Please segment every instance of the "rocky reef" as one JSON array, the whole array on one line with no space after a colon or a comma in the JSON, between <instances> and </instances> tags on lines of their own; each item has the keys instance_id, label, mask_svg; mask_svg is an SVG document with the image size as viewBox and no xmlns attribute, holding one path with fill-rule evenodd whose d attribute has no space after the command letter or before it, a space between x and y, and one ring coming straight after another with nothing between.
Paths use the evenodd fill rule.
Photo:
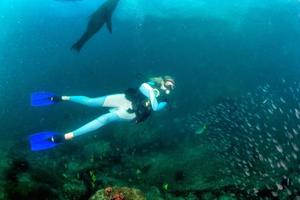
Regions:
<instances>
[{"instance_id":1,"label":"rocky reef","mask_svg":"<svg viewBox=\"0 0 300 200\"><path fill-rule=\"evenodd\" d=\"M107 188L99 190L88 200L146 200L146 199L143 193L139 190L134 188L122 187L107 187Z\"/></svg>"}]
</instances>

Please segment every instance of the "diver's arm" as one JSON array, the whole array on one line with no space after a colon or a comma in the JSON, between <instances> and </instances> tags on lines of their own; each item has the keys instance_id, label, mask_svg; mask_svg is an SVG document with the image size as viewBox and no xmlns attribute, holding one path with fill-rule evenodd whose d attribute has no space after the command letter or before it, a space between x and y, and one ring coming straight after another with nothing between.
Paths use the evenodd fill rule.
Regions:
<instances>
[{"instance_id":1,"label":"diver's arm","mask_svg":"<svg viewBox=\"0 0 300 200\"><path fill-rule=\"evenodd\" d=\"M151 103L151 106L154 111L158 111L157 110L159 106L157 105L159 105L156 98L153 88L147 83L143 83L140 87L139 90L147 97L148 97Z\"/></svg>"}]
</instances>

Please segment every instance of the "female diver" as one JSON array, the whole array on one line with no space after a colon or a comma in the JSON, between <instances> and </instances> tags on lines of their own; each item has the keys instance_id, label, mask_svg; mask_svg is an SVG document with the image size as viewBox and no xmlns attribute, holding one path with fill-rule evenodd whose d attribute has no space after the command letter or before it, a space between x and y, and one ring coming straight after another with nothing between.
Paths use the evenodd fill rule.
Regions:
<instances>
[{"instance_id":1,"label":"female diver","mask_svg":"<svg viewBox=\"0 0 300 200\"><path fill-rule=\"evenodd\" d=\"M42 106L54 104L59 102L68 101L77 103L93 107L106 107L111 108L109 112L100 116L92 121L73 131L67 133L61 134L53 132L43 132L32 135L30 137L31 150L36 151L47 149L54 147L58 144L64 143L66 141L93 131L111 122L124 121L134 121L138 123L143 121L149 117L152 111L160 111L168 105L166 98L175 87L175 80L170 76L164 76L162 77L156 77L152 78L147 82L141 84L139 88L132 88L128 89L123 93L104 96L95 98L91 98L84 96L58 96L52 93L46 92L37 92L32 94L31 101L32 106Z\"/></svg>"}]
</instances>

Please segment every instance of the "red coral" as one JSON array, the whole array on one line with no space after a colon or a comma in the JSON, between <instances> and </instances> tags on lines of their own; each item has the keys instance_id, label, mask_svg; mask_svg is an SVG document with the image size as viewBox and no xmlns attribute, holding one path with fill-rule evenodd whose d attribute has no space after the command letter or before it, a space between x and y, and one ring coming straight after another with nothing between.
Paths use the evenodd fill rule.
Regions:
<instances>
[{"instance_id":1,"label":"red coral","mask_svg":"<svg viewBox=\"0 0 300 200\"><path fill-rule=\"evenodd\" d=\"M125 198L123 194L123 193L120 192L119 194L119 192L115 194L114 195L111 199L112 200L125 200Z\"/></svg>"},{"instance_id":2,"label":"red coral","mask_svg":"<svg viewBox=\"0 0 300 200\"><path fill-rule=\"evenodd\" d=\"M108 187L104 189L104 193L107 199L108 198L110 200L125 200L125 196L124 195L121 191L117 191L111 187Z\"/></svg>"}]
</instances>

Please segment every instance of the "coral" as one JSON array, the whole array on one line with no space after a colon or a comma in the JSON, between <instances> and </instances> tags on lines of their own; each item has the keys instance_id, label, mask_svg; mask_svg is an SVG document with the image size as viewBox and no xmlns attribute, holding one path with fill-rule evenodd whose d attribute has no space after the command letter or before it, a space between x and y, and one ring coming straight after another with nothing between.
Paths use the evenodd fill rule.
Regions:
<instances>
[{"instance_id":1,"label":"coral","mask_svg":"<svg viewBox=\"0 0 300 200\"><path fill-rule=\"evenodd\" d=\"M99 190L88 200L146 200L146 199L143 193L139 190L134 188L122 187L107 187L107 188Z\"/></svg>"},{"instance_id":2,"label":"coral","mask_svg":"<svg viewBox=\"0 0 300 200\"><path fill-rule=\"evenodd\" d=\"M116 193L116 195L115 193L111 199L112 200L125 200L124 194L122 193Z\"/></svg>"}]
</instances>

